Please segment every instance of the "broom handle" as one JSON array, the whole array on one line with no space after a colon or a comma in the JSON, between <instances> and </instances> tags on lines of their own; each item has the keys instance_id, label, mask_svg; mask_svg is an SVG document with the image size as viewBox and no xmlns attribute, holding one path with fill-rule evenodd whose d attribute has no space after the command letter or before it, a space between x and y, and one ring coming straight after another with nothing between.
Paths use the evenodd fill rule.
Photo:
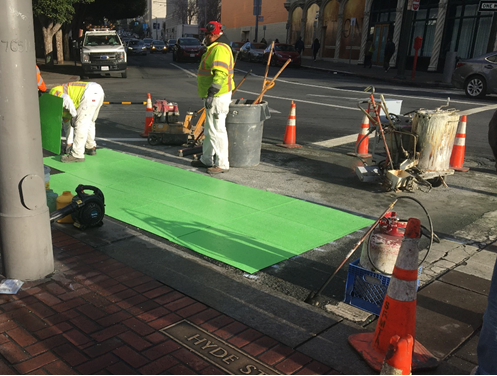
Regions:
<instances>
[{"instance_id":1,"label":"broom handle","mask_svg":"<svg viewBox=\"0 0 497 376\"><path fill-rule=\"evenodd\" d=\"M366 238L372 232L379 222L393 207L397 203L398 199L395 199L385 211L381 215L369 229L361 238L349 252L341 263L334 272L317 292L316 295L319 295L325 288L341 268L345 263L362 243Z\"/></svg>"},{"instance_id":2,"label":"broom handle","mask_svg":"<svg viewBox=\"0 0 497 376\"><path fill-rule=\"evenodd\" d=\"M253 104L257 104L262 100L263 96L267 90L269 90L270 87L274 86L274 84L275 81L282 72L291 61L291 59L288 59L282 67L270 82L270 84L273 84L273 85L265 85L264 89L256 99Z\"/></svg>"}]
</instances>

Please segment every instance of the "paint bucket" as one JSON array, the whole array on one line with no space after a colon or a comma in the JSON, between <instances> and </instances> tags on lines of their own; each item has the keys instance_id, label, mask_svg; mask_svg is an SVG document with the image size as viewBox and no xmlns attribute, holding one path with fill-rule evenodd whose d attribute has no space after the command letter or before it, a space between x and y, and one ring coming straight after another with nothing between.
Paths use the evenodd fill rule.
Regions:
<instances>
[{"instance_id":1,"label":"paint bucket","mask_svg":"<svg viewBox=\"0 0 497 376\"><path fill-rule=\"evenodd\" d=\"M71 192L72 191L64 191L61 195L57 197L56 202L56 208L57 210L62 208L66 206L71 203L74 196ZM59 223L74 223L74 221L71 215L70 214L56 221Z\"/></svg>"},{"instance_id":2,"label":"paint bucket","mask_svg":"<svg viewBox=\"0 0 497 376\"><path fill-rule=\"evenodd\" d=\"M50 174L51 168L45 165L44 166L44 170L45 188L48 190L50 187Z\"/></svg>"}]
</instances>

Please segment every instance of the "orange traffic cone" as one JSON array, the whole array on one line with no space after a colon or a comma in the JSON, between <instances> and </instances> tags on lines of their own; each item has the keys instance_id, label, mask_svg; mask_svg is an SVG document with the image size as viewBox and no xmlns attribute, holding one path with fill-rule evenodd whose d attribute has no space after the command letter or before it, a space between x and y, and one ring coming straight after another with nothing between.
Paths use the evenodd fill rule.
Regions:
<instances>
[{"instance_id":1,"label":"orange traffic cone","mask_svg":"<svg viewBox=\"0 0 497 376\"><path fill-rule=\"evenodd\" d=\"M410 218L407 225L394 269L383 304L376 328L375 333L360 333L349 336L348 341L374 370L380 371L391 339L395 334L403 338L409 335L415 338L416 299L417 293L418 260L419 256L418 244L421 232L421 225L419 219ZM438 360L422 345L415 340L412 358L412 369L422 369L433 368L438 365Z\"/></svg>"},{"instance_id":2,"label":"orange traffic cone","mask_svg":"<svg viewBox=\"0 0 497 376\"><path fill-rule=\"evenodd\" d=\"M296 105L293 100L291 103L291 108L284 137L283 144L276 144L279 146L290 148L299 148L303 146L295 143L296 139Z\"/></svg>"},{"instance_id":3,"label":"orange traffic cone","mask_svg":"<svg viewBox=\"0 0 497 376\"><path fill-rule=\"evenodd\" d=\"M411 373L412 353L414 340L412 336L408 335L403 338L397 335L396 335L391 338L389 346L388 346L384 361L380 374L383 375L410 375Z\"/></svg>"},{"instance_id":4,"label":"orange traffic cone","mask_svg":"<svg viewBox=\"0 0 497 376\"><path fill-rule=\"evenodd\" d=\"M152 102L150 93L147 94L146 110L144 132L139 135L142 137L148 137L150 130L151 130L154 119L153 112Z\"/></svg>"},{"instance_id":5,"label":"orange traffic cone","mask_svg":"<svg viewBox=\"0 0 497 376\"><path fill-rule=\"evenodd\" d=\"M459 123L450 159L450 168L461 172L465 172L469 171L469 168L463 166L465 154L465 145L467 117L468 116L462 115Z\"/></svg>"},{"instance_id":6,"label":"orange traffic cone","mask_svg":"<svg viewBox=\"0 0 497 376\"><path fill-rule=\"evenodd\" d=\"M364 115L360 128L360 131L357 138L355 146L355 152L348 152L347 155L356 156L363 158L368 158L372 156L368 151L369 145L369 136L368 132L369 128L369 117L366 115ZM370 108L370 104L367 111L369 114Z\"/></svg>"}]
</instances>

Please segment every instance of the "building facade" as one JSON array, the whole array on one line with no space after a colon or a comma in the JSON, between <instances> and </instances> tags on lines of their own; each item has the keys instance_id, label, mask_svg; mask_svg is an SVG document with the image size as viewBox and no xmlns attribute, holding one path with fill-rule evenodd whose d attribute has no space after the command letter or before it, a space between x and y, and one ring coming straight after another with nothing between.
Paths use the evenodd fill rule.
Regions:
<instances>
[{"instance_id":1,"label":"building facade","mask_svg":"<svg viewBox=\"0 0 497 376\"><path fill-rule=\"evenodd\" d=\"M285 0L262 0L261 13L256 22L256 16L253 14L254 0L222 0L221 5L221 18L220 22L225 26L225 33L231 41L253 41L256 37L256 28L257 30L257 43L263 38L269 43L277 39L281 42L286 41L286 28L288 12L285 6Z\"/></svg>"},{"instance_id":2,"label":"building facade","mask_svg":"<svg viewBox=\"0 0 497 376\"><path fill-rule=\"evenodd\" d=\"M478 12L479 0L421 0L418 11L408 10L407 0L288 0L283 4L288 11L287 22L288 27L286 39L288 43L295 43L299 36L303 38L305 45L304 55L311 55L310 45L315 38L320 39L321 49L318 56L324 59L354 61L361 64L364 60L365 48L368 37L373 37L375 48L373 56L373 64L383 64L384 47L389 36L397 46L395 54L389 63L394 66L400 43L407 43L407 67L411 65L415 54L414 41L417 36L422 38L421 47L418 51L417 69L432 71L442 71L449 51L459 58L474 57L496 49L497 22L495 12ZM403 21L410 24L403 27Z\"/></svg>"}]
</instances>

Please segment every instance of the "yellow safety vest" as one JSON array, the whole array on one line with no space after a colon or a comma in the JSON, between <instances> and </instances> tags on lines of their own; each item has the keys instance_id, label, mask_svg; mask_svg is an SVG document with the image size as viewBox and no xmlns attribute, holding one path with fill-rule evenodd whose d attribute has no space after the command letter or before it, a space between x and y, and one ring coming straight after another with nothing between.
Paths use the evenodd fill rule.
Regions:
<instances>
[{"instance_id":1,"label":"yellow safety vest","mask_svg":"<svg viewBox=\"0 0 497 376\"><path fill-rule=\"evenodd\" d=\"M76 82L72 82L57 86L53 87L48 94L54 95L60 97L64 94L66 94L70 97L73 102L76 109L79 107L81 99L88 84L87 82L78 81Z\"/></svg>"},{"instance_id":2,"label":"yellow safety vest","mask_svg":"<svg viewBox=\"0 0 497 376\"><path fill-rule=\"evenodd\" d=\"M213 83L215 87L220 87L220 91L215 95L218 96L230 92L234 89L234 82L233 78L234 72L234 66L233 55L230 47L223 43L215 42L208 46L207 45L207 50L202 57L198 70L197 76L198 92L199 97L203 98L207 97L209 88Z\"/></svg>"}]
</instances>

